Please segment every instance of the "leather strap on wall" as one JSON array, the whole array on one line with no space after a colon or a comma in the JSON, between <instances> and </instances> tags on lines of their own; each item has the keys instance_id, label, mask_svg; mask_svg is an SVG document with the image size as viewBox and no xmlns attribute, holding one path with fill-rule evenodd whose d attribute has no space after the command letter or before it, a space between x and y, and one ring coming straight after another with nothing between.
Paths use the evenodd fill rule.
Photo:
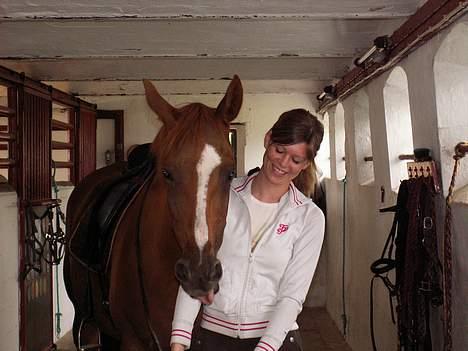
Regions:
<instances>
[{"instance_id":1,"label":"leather strap on wall","mask_svg":"<svg viewBox=\"0 0 468 351\"><path fill-rule=\"evenodd\" d=\"M468 142L460 143L455 147L455 153L453 157L455 161L453 172L446 200L446 210L445 223L444 240L443 261L444 267L443 271L444 275L443 283L444 293L444 351L452 351L452 269L452 217L451 204L453 200L453 193L455 185L455 180L458 173L461 158L468 152Z\"/></svg>"}]
</instances>

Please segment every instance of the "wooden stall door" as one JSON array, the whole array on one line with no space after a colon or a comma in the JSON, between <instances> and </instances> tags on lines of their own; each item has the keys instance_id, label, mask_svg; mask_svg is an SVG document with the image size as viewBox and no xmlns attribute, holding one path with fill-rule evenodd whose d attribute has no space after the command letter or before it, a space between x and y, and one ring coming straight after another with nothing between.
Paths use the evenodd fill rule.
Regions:
<instances>
[{"instance_id":1,"label":"wooden stall door","mask_svg":"<svg viewBox=\"0 0 468 351\"><path fill-rule=\"evenodd\" d=\"M29 226L26 222L26 213L29 205L46 203L51 201L51 113L51 101L49 97L38 92L25 88L20 96L19 127L19 156L20 170L18 186L20 220L20 280L21 302L21 319L20 338L22 351L39 351L54 349L53 340L52 276L50 266L42 260L31 260L32 247L25 243Z\"/></svg>"},{"instance_id":2,"label":"wooden stall door","mask_svg":"<svg viewBox=\"0 0 468 351\"><path fill-rule=\"evenodd\" d=\"M75 135L76 141L75 154L75 158L78 162L78 166L75 171L76 172L75 179L77 184L87 175L93 172L96 168L96 111L81 107L80 107L76 121Z\"/></svg>"}]
</instances>

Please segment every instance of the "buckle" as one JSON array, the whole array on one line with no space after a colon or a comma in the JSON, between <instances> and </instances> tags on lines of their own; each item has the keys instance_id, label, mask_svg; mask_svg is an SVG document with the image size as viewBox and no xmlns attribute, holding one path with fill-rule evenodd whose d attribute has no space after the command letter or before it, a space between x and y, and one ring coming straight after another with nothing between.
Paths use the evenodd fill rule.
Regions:
<instances>
[{"instance_id":1,"label":"buckle","mask_svg":"<svg viewBox=\"0 0 468 351\"><path fill-rule=\"evenodd\" d=\"M419 289L421 291L427 293L432 291L432 284L430 282L426 281L421 281Z\"/></svg>"},{"instance_id":2,"label":"buckle","mask_svg":"<svg viewBox=\"0 0 468 351\"><path fill-rule=\"evenodd\" d=\"M423 222L423 228L427 230L433 228L433 221L431 217L424 217Z\"/></svg>"}]
</instances>

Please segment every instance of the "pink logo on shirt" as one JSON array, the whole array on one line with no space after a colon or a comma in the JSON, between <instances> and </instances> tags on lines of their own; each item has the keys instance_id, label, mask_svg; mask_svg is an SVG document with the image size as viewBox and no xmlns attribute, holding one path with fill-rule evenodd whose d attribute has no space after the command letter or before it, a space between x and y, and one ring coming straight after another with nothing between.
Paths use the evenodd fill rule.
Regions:
<instances>
[{"instance_id":1,"label":"pink logo on shirt","mask_svg":"<svg viewBox=\"0 0 468 351\"><path fill-rule=\"evenodd\" d=\"M280 235L284 233L288 230L289 226L286 224L279 224L279 225L276 231L277 234Z\"/></svg>"}]
</instances>

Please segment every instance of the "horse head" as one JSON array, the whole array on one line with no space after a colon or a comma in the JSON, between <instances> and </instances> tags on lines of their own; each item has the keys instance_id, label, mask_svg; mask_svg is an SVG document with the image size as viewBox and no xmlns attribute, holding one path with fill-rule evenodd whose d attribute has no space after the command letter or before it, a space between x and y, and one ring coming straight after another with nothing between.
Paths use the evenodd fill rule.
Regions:
<instances>
[{"instance_id":1,"label":"horse head","mask_svg":"<svg viewBox=\"0 0 468 351\"><path fill-rule=\"evenodd\" d=\"M228 141L229 123L236 118L242 103L242 86L239 78L235 75L222 100L215 109L199 103L193 103L176 109L164 99L150 82L145 80L144 85L148 104L164 124L152 145L152 152L156 158L156 172L154 182L159 185L159 193L166 194L168 211L172 220L170 224L181 250L181 257L175 262L175 275L184 290L190 295L206 303L211 303L214 295L218 290L218 283L222 275L222 267L216 256L222 241L228 205L230 183L234 175L235 162L232 149Z\"/></svg>"}]
</instances>

